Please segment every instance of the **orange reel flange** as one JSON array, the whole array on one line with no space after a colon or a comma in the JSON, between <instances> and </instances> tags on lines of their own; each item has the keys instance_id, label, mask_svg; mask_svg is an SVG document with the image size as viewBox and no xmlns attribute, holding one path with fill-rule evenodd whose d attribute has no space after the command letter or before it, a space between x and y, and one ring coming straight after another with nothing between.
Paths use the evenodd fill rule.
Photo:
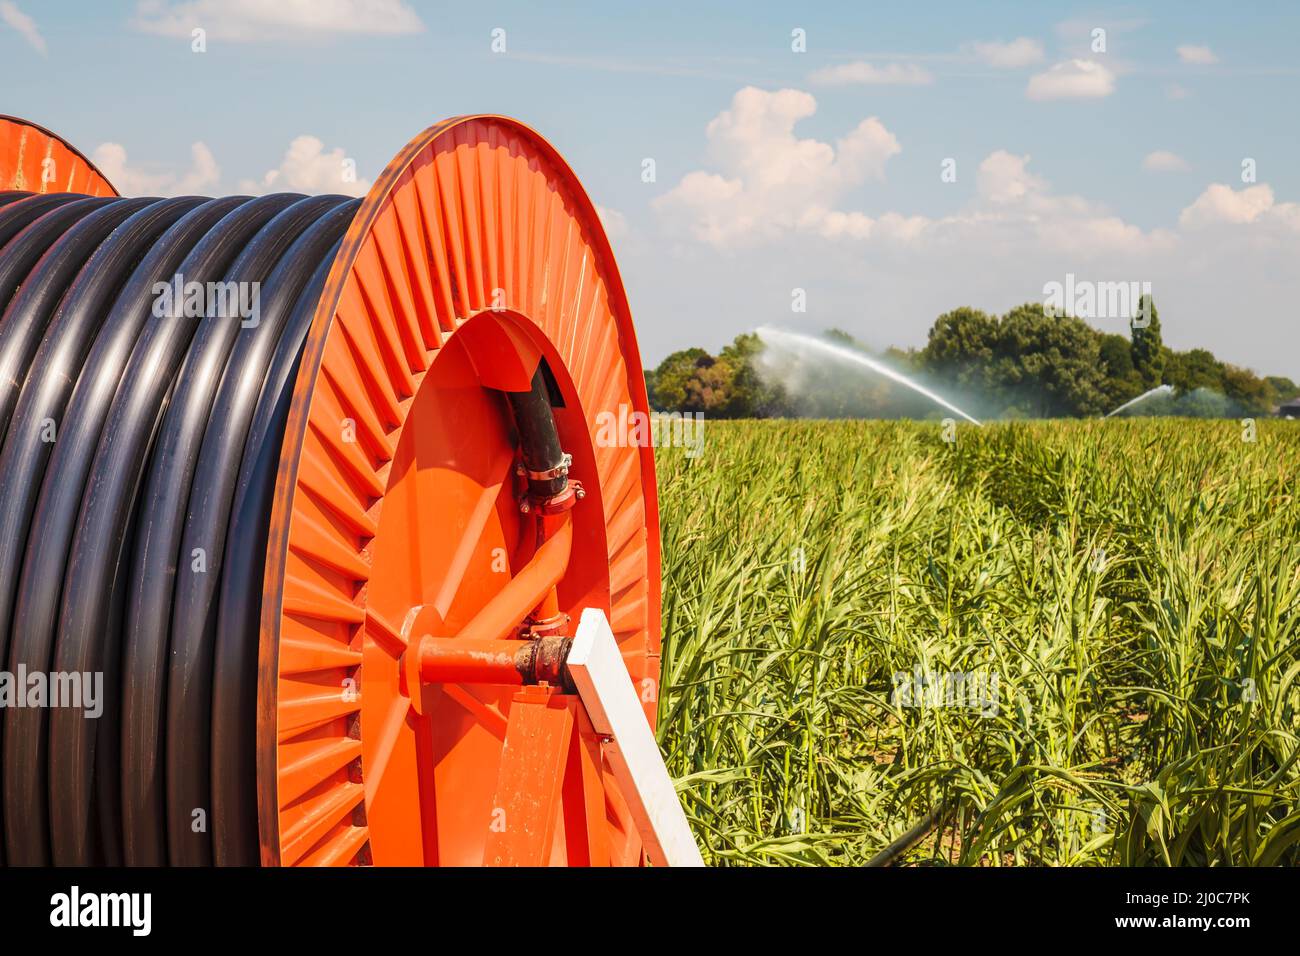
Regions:
<instances>
[{"instance_id":1,"label":"orange reel flange","mask_svg":"<svg viewBox=\"0 0 1300 956\"><path fill-rule=\"evenodd\" d=\"M0 115L0 191L11 190L41 194L50 193L76 193L98 197L113 197L119 194L93 163L74 147L56 134L34 123L10 116Z\"/></svg>"},{"instance_id":2,"label":"orange reel flange","mask_svg":"<svg viewBox=\"0 0 1300 956\"><path fill-rule=\"evenodd\" d=\"M421 638L522 638L518 601L534 582L546 579L553 632L591 606L605 611L652 726L659 686L659 532L652 449L624 427L649 408L624 288L595 208L560 155L532 130L506 117L480 116L446 120L416 137L389 165L365 199L332 266L301 361L280 463L266 564L259 665L257 749L260 839L265 864L477 865L483 863L636 864L641 843L578 699L555 681L522 688L463 651L470 671L445 670L414 687L408 654ZM518 435L502 391L522 391L541 362L548 369L555 427L583 496L557 516L538 516L521 496Z\"/></svg>"}]
</instances>

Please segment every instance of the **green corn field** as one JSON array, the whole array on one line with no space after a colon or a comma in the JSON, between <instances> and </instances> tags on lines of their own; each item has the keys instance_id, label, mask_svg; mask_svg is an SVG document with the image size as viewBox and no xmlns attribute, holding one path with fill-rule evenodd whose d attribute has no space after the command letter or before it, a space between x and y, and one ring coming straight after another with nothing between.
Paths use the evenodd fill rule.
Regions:
<instances>
[{"instance_id":1,"label":"green corn field","mask_svg":"<svg viewBox=\"0 0 1300 956\"><path fill-rule=\"evenodd\" d=\"M665 581L659 739L708 863L861 865L936 810L938 823L900 859L910 865L1273 865L1300 863L1300 507L1297 499L1298 423L1170 420L1112 420L964 426L948 436L937 422L708 422L702 454L658 448Z\"/></svg>"}]
</instances>

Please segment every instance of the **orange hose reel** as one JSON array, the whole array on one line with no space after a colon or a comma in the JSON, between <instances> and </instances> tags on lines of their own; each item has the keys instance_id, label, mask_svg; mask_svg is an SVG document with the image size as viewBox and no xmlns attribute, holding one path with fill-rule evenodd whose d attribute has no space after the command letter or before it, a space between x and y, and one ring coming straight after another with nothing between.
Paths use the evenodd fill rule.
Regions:
<instances>
[{"instance_id":1,"label":"orange hose reel","mask_svg":"<svg viewBox=\"0 0 1300 956\"><path fill-rule=\"evenodd\" d=\"M560 155L536 133L510 118L474 115L441 122L415 137L389 164L359 207L331 267L302 355L280 456L265 568L256 702L258 821L262 862L269 865L638 864L642 842L579 699L541 659L544 639L570 635L583 608L605 611L650 725L654 726L659 676L660 554L653 450L630 442L597 444L598 420L649 409L625 290L595 208ZM0 119L0 188L112 196L113 188L81 154L39 126ZM554 509L530 499L514 421L502 394L526 391L544 364L571 489L582 489Z\"/></svg>"}]
</instances>

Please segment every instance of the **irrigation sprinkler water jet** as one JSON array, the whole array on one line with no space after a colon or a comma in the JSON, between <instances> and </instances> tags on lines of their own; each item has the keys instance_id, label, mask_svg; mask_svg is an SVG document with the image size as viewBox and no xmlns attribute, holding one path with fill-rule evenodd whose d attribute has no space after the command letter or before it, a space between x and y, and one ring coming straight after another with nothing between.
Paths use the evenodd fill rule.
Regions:
<instances>
[{"instance_id":1,"label":"irrigation sprinkler water jet","mask_svg":"<svg viewBox=\"0 0 1300 956\"><path fill-rule=\"evenodd\" d=\"M1103 417L1108 418L1145 401L1159 394L1168 394L1173 392L1173 386L1167 384L1163 384L1153 388L1134 398L1124 403Z\"/></svg>"},{"instance_id":2,"label":"irrigation sprinkler water jet","mask_svg":"<svg viewBox=\"0 0 1300 956\"><path fill-rule=\"evenodd\" d=\"M980 422L946 399L885 364L862 353L826 342L819 339L769 326L762 326L755 330L760 339L769 345L784 349L798 355L814 351L837 361L866 368L905 386L978 426Z\"/></svg>"}]
</instances>

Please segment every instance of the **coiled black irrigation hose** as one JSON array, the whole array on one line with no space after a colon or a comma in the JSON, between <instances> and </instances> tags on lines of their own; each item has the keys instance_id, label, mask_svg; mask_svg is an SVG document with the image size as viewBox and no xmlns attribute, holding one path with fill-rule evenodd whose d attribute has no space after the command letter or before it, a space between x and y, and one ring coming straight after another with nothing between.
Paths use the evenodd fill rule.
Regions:
<instances>
[{"instance_id":1,"label":"coiled black irrigation hose","mask_svg":"<svg viewBox=\"0 0 1300 956\"><path fill-rule=\"evenodd\" d=\"M258 863L255 745L257 647L263 568L277 465L299 357L332 261L361 200L281 194L252 198L114 199L0 192L0 663L20 697L27 691L22 675L47 675L50 698L63 675L102 675L101 714L92 718L84 706L0 706L0 861L12 864L242 865Z\"/></svg>"}]
</instances>

